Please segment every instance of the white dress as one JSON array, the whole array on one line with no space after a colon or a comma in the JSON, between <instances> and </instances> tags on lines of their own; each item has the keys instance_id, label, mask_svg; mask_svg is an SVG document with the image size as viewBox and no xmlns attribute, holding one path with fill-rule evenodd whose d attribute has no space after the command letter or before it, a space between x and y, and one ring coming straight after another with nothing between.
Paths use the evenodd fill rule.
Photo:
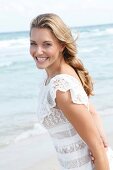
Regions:
<instances>
[{"instance_id":1,"label":"white dress","mask_svg":"<svg viewBox=\"0 0 113 170\"><path fill-rule=\"evenodd\" d=\"M40 90L39 98L40 98L38 109L38 117L39 121L48 131L53 141L54 146L57 154L58 160L60 164L61 170L93 170L95 169L94 164L92 164L90 155L89 154L89 149L87 145L82 139L79 135L76 130L64 115L62 111L56 107L55 99L56 97L56 91L59 90L63 92L70 90L72 102L75 103L80 104L84 104L87 108L88 110L88 98L82 86L78 80L72 76L71 75L63 74L59 74L54 77L50 80L49 84L45 86L44 83Z\"/></svg>"}]
</instances>

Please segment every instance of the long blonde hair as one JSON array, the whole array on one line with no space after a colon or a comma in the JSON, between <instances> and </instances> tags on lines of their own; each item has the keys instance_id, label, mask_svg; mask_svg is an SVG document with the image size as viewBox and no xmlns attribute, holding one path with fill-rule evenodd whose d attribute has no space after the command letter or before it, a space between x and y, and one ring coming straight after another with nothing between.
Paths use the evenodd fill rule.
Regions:
<instances>
[{"instance_id":1,"label":"long blonde hair","mask_svg":"<svg viewBox=\"0 0 113 170\"><path fill-rule=\"evenodd\" d=\"M60 42L64 44L65 46L63 53L64 58L66 63L68 63L74 69L78 76L79 77L84 89L86 92L88 96L93 95L93 85L92 80L88 72L85 68L83 64L79 58L77 56L77 49L75 41L71 33L71 31L58 15L51 13L45 13L47 14L42 14L38 16L32 20L30 28L30 33L33 27L34 28L46 28L51 30L54 35L59 41Z\"/></svg>"}]
</instances>

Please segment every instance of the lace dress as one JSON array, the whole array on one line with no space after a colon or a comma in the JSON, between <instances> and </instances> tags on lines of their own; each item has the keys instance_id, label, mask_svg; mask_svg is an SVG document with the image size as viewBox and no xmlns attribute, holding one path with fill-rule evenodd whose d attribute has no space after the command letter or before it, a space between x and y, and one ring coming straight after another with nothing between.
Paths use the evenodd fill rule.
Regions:
<instances>
[{"instance_id":1,"label":"lace dress","mask_svg":"<svg viewBox=\"0 0 113 170\"><path fill-rule=\"evenodd\" d=\"M92 164L90 155L89 154L89 150L87 145L82 139L79 135L76 130L64 115L62 111L60 109L56 108L55 97L56 99L56 91L59 90L63 92L65 92L69 90L71 94L72 103L83 104L88 108L88 98L82 86L78 80L72 76L71 75L63 74L59 74L52 78L49 84L45 86L45 85L42 86L40 90L40 95L39 93L40 100L38 108L38 117L39 121L48 131L51 137L57 154L58 160L60 164L61 170L93 170L95 169L94 164Z\"/></svg>"}]
</instances>

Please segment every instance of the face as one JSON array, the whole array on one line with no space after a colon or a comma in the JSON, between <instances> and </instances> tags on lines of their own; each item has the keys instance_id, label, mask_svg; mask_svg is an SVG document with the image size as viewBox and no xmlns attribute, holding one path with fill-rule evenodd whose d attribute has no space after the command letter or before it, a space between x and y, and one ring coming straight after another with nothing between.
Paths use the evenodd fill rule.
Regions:
<instances>
[{"instance_id":1,"label":"face","mask_svg":"<svg viewBox=\"0 0 113 170\"><path fill-rule=\"evenodd\" d=\"M39 69L43 69L48 70L54 68L60 60L61 56L59 55L63 50L63 45L61 45L57 39L52 33L49 29L43 28L32 28L30 38L30 53L32 57L33 57L36 63L36 65Z\"/></svg>"}]
</instances>

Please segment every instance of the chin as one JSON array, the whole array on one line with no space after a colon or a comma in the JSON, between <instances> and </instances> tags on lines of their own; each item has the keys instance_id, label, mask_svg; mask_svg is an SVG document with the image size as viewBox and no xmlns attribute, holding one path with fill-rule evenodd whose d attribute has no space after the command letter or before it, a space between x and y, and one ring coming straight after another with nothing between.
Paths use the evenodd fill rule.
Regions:
<instances>
[{"instance_id":1,"label":"chin","mask_svg":"<svg viewBox=\"0 0 113 170\"><path fill-rule=\"evenodd\" d=\"M39 65L41 66L37 65L35 66L39 69L45 69L46 67Z\"/></svg>"}]
</instances>

